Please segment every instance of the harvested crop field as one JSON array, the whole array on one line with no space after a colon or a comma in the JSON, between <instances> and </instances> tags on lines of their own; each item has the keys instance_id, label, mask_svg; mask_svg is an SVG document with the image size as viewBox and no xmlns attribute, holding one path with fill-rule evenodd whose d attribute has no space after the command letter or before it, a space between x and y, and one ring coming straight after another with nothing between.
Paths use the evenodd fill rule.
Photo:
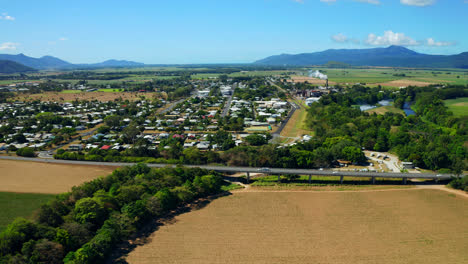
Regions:
<instances>
[{"instance_id":1,"label":"harvested crop field","mask_svg":"<svg viewBox=\"0 0 468 264\"><path fill-rule=\"evenodd\" d=\"M69 191L72 187L97 178L101 176L106 176L112 172L114 168L105 166L87 166L73 165L53 164L34 162L22 161L0 160L0 191L7 192L30 193L35 193L56 194Z\"/></svg>"},{"instance_id":2,"label":"harvested crop field","mask_svg":"<svg viewBox=\"0 0 468 264\"><path fill-rule=\"evenodd\" d=\"M311 84L325 85L326 84L326 80L319 79L317 78L302 76L292 76L290 81L296 83L300 83L307 82ZM333 85L337 83L330 81L329 80L329 85Z\"/></svg>"},{"instance_id":3,"label":"harvested crop field","mask_svg":"<svg viewBox=\"0 0 468 264\"><path fill-rule=\"evenodd\" d=\"M147 243L134 249L126 258L127 263L380 263L468 263L468 199L437 190L411 189L400 190L349 192L238 192L215 200L202 209L180 215L154 232Z\"/></svg>"},{"instance_id":4,"label":"harvested crop field","mask_svg":"<svg viewBox=\"0 0 468 264\"><path fill-rule=\"evenodd\" d=\"M395 87L406 87L411 86L424 87L433 84L433 83L410 80L408 80L402 79L404 80L399 80L391 81L383 83L377 83L376 85L386 86Z\"/></svg>"},{"instance_id":5,"label":"harvested crop field","mask_svg":"<svg viewBox=\"0 0 468 264\"><path fill-rule=\"evenodd\" d=\"M81 100L89 101L95 100L103 102L112 101L119 99L132 101L139 100L141 96L145 96L147 98L153 98L157 93L148 93L126 92L81 92L77 93L59 92L45 92L37 94L27 94L18 96L14 99L27 102L36 100L54 102L59 102Z\"/></svg>"}]
</instances>

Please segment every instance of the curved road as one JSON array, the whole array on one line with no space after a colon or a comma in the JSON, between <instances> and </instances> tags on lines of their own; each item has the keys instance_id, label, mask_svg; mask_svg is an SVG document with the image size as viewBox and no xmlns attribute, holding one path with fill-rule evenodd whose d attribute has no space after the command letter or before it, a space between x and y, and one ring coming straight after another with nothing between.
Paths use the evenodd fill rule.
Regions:
<instances>
[{"instance_id":1,"label":"curved road","mask_svg":"<svg viewBox=\"0 0 468 264\"><path fill-rule=\"evenodd\" d=\"M323 176L336 176L359 177L392 178L415 179L427 179L446 180L456 176L447 174L441 175L442 174L424 173L415 174L407 173L393 173L371 172L346 172L327 170L301 169L277 168L236 167L203 165L184 165L182 166L193 168L199 168L221 172L240 173L258 173L282 175L289 174ZM81 161L63 160L49 159L31 158L4 156L0 156L0 159L9 160L39 162L61 164L89 165L94 166L109 166L118 167L135 165L137 163L111 162L103 162ZM154 164L148 163L147 166L150 167L160 168L165 167L176 167L180 165L164 164Z\"/></svg>"}]
</instances>

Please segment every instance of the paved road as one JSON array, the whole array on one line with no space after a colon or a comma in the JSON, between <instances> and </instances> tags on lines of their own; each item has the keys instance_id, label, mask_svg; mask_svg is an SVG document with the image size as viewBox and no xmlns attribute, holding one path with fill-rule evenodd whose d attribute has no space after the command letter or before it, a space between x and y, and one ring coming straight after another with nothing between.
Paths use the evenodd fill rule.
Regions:
<instances>
[{"instance_id":1,"label":"paved road","mask_svg":"<svg viewBox=\"0 0 468 264\"><path fill-rule=\"evenodd\" d=\"M290 119L296 110L299 109L299 105L298 107L297 104L293 102L289 102L292 106L292 108L287 117L283 120L278 128L275 132L270 135L272 135L272 139L269 141L272 142L277 138L281 136L280 135L282 131L286 125L290 120Z\"/></svg>"},{"instance_id":2,"label":"paved road","mask_svg":"<svg viewBox=\"0 0 468 264\"><path fill-rule=\"evenodd\" d=\"M233 95L231 94L228 98L228 100L225 105L225 106L221 115L221 117L225 117L228 113L232 102L232 99Z\"/></svg>"},{"instance_id":3,"label":"paved road","mask_svg":"<svg viewBox=\"0 0 468 264\"><path fill-rule=\"evenodd\" d=\"M423 179L433 179L444 180L449 179L454 176L445 174L444 175L428 173L413 174L407 173L390 173L368 172L346 172L327 170L298 169L278 168L266 168L244 167L212 166L208 165L185 165L183 166L194 168L199 168L221 172L226 172L235 173L239 172L260 173L281 175L288 174L323 176L336 176L359 177L394 178ZM48 159L0 156L0 159L7 160L29 161L62 164L88 165L99 166L111 166L118 167L135 165L137 163L109 162L101 162L79 161L62 160ZM178 165L158 164L146 164L150 167L154 167L158 168L165 167L175 167Z\"/></svg>"},{"instance_id":4,"label":"paved road","mask_svg":"<svg viewBox=\"0 0 468 264\"><path fill-rule=\"evenodd\" d=\"M173 108L180 103L184 101L189 98L184 98L180 99L174 102L170 103L170 105L165 109L161 111L160 110L160 114L164 114L170 111L172 111Z\"/></svg>"}]
</instances>

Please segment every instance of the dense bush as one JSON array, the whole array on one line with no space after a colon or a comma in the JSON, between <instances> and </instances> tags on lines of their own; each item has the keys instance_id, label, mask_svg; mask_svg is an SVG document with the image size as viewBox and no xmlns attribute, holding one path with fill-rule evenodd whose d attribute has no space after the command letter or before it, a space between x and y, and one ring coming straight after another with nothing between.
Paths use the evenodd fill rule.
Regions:
<instances>
[{"instance_id":1,"label":"dense bush","mask_svg":"<svg viewBox=\"0 0 468 264\"><path fill-rule=\"evenodd\" d=\"M222 178L216 174L209 174L207 170L182 168L173 168L151 169L141 163L135 166L118 169L108 176L85 183L77 187L73 187L71 192L59 195L52 201L42 206L36 215L35 221L30 221L20 218L11 223L0 235L0 263L102 263L117 243L125 239L150 218L161 217L166 212L198 198L217 193L221 191Z\"/></svg>"},{"instance_id":2,"label":"dense bush","mask_svg":"<svg viewBox=\"0 0 468 264\"><path fill-rule=\"evenodd\" d=\"M23 148L21 148L16 151L16 153L18 156L29 157L35 157L34 149L27 147Z\"/></svg>"},{"instance_id":3,"label":"dense bush","mask_svg":"<svg viewBox=\"0 0 468 264\"><path fill-rule=\"evenodd\" d=\"M451 188L463 190L467 192L468 192L468 175L461 178L452 180L449 184Z\"/></svg>"}]
</instances>

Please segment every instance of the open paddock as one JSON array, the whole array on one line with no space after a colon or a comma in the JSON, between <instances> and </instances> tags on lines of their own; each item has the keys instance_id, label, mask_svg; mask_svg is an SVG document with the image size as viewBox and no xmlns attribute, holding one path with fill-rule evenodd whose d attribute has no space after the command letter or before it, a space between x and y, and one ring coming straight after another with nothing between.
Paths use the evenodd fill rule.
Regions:
<instances>
[{"instance_id":1,"label":"open paddock","mask_svg":"<svg viewBox=\"0 0 468 264\"><path fill-rule=\"evenodd\" d=\"M89 101L97 100L102 102L113 101L117 99L128 100L133 101L140 100L142 96L149 99L153 98L158 95L153 92L144 93L132 92L118 92L118 88L115 92L108 91L86 92L82 92L74 90L70 91L58 92L45 92L37 94L20 94L14 99L17 100L28 102L36 100L53 102L68 102L77 100L82 101L82 100Z\"/></svg>"},{"instance_id":2,"label":"open paddock","mask_svg":"<svg viewBox=\"0 0 468 264\"><path fill-rule=\"evenodd\" d=\"M24 161L0 160L0 192L34 193L53 194L57 194L70 191L72 187L97 178L101 176L106 176L112 172L115 168L106 166L89 166L75 165L55 164Z\"/></svg>"},{"instance_id":3,"label":"open paddock","mask_svg":"<svg viewBox=\"0 0 468 264\"><path fill-rule=\"evenodd\" d=\"M164 224L149 237L147 243L134 242L139 245L124 259L129 263L333 263L379 263L383 264L414 263L467 263L468 257L467 247L468 243L468 200L457 195L437 190L415 189L328 192L298 191L238 191L231 195L216 199L202 209L179 215Z\"/></svg>"}]
</instances>

